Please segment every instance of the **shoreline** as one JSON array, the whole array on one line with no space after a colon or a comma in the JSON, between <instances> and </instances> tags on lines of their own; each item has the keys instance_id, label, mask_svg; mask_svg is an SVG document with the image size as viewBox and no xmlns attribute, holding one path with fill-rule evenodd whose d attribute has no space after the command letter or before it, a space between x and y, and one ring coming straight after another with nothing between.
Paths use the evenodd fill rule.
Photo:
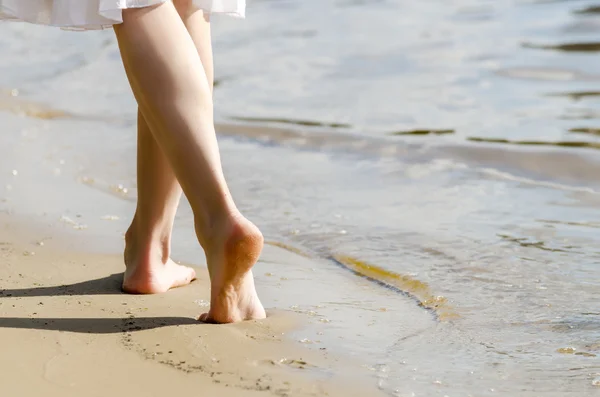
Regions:
<instances>
[{"instance_id":1,"label":"shoreline","mask_svg":"<svg viewBox=\"0 0 600 397\"><path fill-rule=\"evenodd\" d=\"M352 130L348 133L339 133L336 127L316 121L306 121L295 123L277 119L257 119L231 116L221 117L216 120L215 126L219 137L245 140L283 147L293 147L300 150L323 151L363 156L367 158L381 158L400 157L405 161L417 163L433 158L445 159L453 163L455 167L467 166L476 169L490 177L508 180L518 180L528 184L552 187L561 190L571 190L594 194L600 193L600 186L596 183L593 170L597 168L599 162L590 149L598 149L596 140L578 141L532 141L522 142L498 139L491 137L463 136L459 139L442 139L439 134L405 135L400 139L395 139L394 134L385 133L372 135L361 135ZM29 99L18 90L0 87L0 111L17 117L40 122L87 122L111 125L117 128L135 123L123 116L74 113L34 100ZM551 167L560 162L563 167Z\"/></svg>"}]
</instances>

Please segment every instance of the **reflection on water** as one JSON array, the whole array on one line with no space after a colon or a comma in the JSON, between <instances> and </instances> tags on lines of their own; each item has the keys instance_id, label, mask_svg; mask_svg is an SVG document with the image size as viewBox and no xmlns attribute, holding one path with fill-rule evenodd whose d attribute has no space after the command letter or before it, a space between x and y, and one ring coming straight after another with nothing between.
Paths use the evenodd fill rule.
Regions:
<instances>
[{"instance_id":1,"label":"reflection on water","mask_svg":"<svg viewBox=\"0 0 600 397\"><path fill-rule=\"evenodd\" d=\"M320 302L338 317L324 323L326 340L328 332L346 338L345 353L359 353L373 373L374 384L395 396L432 395L588 396L598 394L600 324L598 310L600 279L600 158L597 150L600 146L600 28L597 2L584 0L329 1L251 1L247 21L214 20L217 80L215 94L218 124L226 170L240 207L263 228L272 244L322 261L319 266L338 272L332 261L376 283L348 274L348 284L375 296L382 284L411 297L414 303L448 320L426 324L394 313L393 300L386 294L387 310L379 312L372 301L337 297L338 285L327 285L327 291L301 291L317 302L326 292L335 296ZM38 166L56 168L53 158L67 158L85 184L124 200L135 200L134 105L111 32L77 34L14 25L0 25L0 86L8 90L0 99L4 142L43 142L49 153ZM192 223L189 208L182 207L177 224ZM196 246L191 236L177 241L181 247ZM26 160L25 149L16 159Z\"/></svg>"}]
</instances>

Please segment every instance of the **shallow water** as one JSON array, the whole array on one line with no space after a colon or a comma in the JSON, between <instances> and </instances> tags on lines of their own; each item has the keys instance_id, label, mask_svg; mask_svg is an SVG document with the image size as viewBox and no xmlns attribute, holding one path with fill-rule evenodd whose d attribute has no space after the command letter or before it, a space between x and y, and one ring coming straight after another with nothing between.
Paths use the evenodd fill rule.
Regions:
<instances>
[{"instance_id":1,"label":"shallow water","mask_svg":"<svg viewBox=\"0 0 600 397\"><path fill-rule=\"evenodd\" d=\"M304 302L293 302L294 310L319 313L332 321L311 326L298 334L361 357L374 385L398 396L484 396L502 394L514 396L592 396L600 392L593 384L600 376L600 151L600 53L599 3L592 1L329 1L262 1L251 2L246 22L219 18L214 24L218 84L215 93L225 168L240 207L275 241L315 257L324 272L346 272L359 300L348 294L348 286L330 285L327 293L315 289ZM3 144L21 148L1 161L6 170L19 169L28 161L28 146L34 141L41 151L35 160L41 174L54 175L68 194L73 179L95 189L130 201L135 199L134 151L134 104L121 68L116 45L110 32L73 33L18 24L1 24L0 29L0 99ZM431 321L404 317L396 300L412 300L430 314ZM39 205L39 199L6 190L7 207L16 210ZM199 255L191 234L180 234L175 245L184 258ZM184 205L177 221L185 230L192 223L189 208ZM90 203L87 216L107 216ZM269 289L270 277L259 276L262 289ZM370 281L352 274L347 267L375 279Z\"/></svg>"}]
</instances>

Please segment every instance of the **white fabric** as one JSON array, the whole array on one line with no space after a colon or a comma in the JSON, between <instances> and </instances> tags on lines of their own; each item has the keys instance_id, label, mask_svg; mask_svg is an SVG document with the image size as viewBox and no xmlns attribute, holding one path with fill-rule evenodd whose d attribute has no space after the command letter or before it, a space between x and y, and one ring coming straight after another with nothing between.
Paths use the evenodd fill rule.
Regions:
<instances>
[{"instance_id":1,"label":"white fabric","mask_svg":"<svg viewBox=\"0 0 600 397\"><path fill-rule=\"evenodd\" d=\"M172 0L0 0L0 20L18 20L32 23L78 29L95 29L107 27L115 24L122 23L122 9L136 8L154 5ZM245 0L192 0L198 8L210 13L220 13L242 18L245 17Z\"/></svg>"}]
</instances>

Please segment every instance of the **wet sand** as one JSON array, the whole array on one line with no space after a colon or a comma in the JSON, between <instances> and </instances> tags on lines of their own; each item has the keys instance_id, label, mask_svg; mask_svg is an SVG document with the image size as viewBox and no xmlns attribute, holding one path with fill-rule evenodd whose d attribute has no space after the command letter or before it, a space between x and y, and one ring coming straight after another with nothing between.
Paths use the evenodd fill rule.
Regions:
<instances>
[{"instance_id":1,"label":"wet sand","mask_svg":"<svg viewBox=\"0 0 600 397\"><path fill-rule=\"evenodd\" d=\"M270 237L255 271L260 295L270 315L266 321L223 326L200 324L195 317L207 310L210 291L203 254L193 237L187 201L183 201L174 236L174 258L196 267L199 277L192 285L155 296L134 296L121 294L123 233L135 208L135 186L117 176L123 172L121 164L110 157L130 152L131 148L104 141L100 136L77 148L70 143L80 132L61 123L79 123L76 118L41 103L35 103L8 93L3 97L1 119L7 132L0 137L4 155L0 160L2 193L0 197L0 335L2 390L11 395L34 395L43 390L47 396L122 393L134 396L200 391L210 395L345 396L386 395L378 386L378 378L386 372L352 348L360 340L376 346L381 335L370 332L379 320L397 324L399 319L409 316L412 321L389 330L408 335L436 324L436 311L418 307L432 298L430 291L406 289L410 294L383 288L371 291L372 280L363 282L348 270L338 271L347 258L340 258L337 265L306 250ZM412 280L388 280L390 286L408 284ZM60 118L45 117L49 114L62 114Z\"/></svg>"},{"instance_id":2,"label":"wet sand","mask_svg":"<svg viewBox=\"0 0 600 397\"><path fill-rule=\"evenodd\" d=\"M64 239L56 226L37 225L3 214L0 218L0 284L0 351L1 390L3 395L88 396L122 395L141 396L199 393L205 395L348 396L377 395L350 375L358 373L359 366L351 360L323 350L309 350L286 336L303 322L299 315L283 311L270 311L266 321L220 326L199 323L194 317L204 310L210 296L207 271L199 271L199 279L190 286L155 296L134 296L121 294L122 265L120 256L85 252L85 246L94 244L93 238ZM268 247L264 256L284 266L295 266L308 260L277 247Z\"/></svg>"},{"instance_id":3,"label":"wet sand","mask_svg":"<svg viewBox=\"0 0 600 397\"><path fill-rule=\"evenodd\" d=\"M176 382L182 391L195 387L216 387L219 395L259 392L277 395L376 395L382 392L377 385L386 369L362 357L371 347L377 345L382 334L372 332L376 323L396 323L383 334L410 336L437 323L436 303L432 292L410 279L389 276L382 288L371 289L379 280L346 257L325 258L287 242L280 236L270 237L255 271L259 292L269 314L267 321L222 327L200 324L193 318L208 309L209 287L203 255L195 239L187 202L183 200L174 235L174 258L196 267L201 277L191 285L159 296L128 296L119 292L122 269L122 236L135 207L135 186L124 175L119 157L128 161L126 174L133 170L134 157L127 158L133 147L102 139L107 130L88 131L97 138L80 142L75 125L86 126L90 122L42 103L33 102L8 93L4 96L2 120L7 132L0 137L5 155L0 159L1 213L0 248L5 255L0 272L0 337L6 344L7 390L22 390L23 376L39 376L29 390L39 390L45 383L72 387L74 395L87 388L103 391L119 390L121 380L151 378L145 389L131 389L136 396L147 390L161 390L152 384ZM222 142L223 151L230 158L238 146ZM26 333L28 342L14 344L16 336ZM56 362L59 369L50 377L47 367ZM398 320L408 317L412 321L400 324ZM33 349L31 355L21 352Z\"/></svg>"}]
</instances>

